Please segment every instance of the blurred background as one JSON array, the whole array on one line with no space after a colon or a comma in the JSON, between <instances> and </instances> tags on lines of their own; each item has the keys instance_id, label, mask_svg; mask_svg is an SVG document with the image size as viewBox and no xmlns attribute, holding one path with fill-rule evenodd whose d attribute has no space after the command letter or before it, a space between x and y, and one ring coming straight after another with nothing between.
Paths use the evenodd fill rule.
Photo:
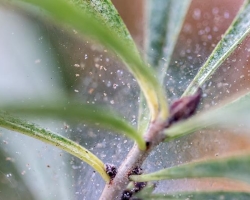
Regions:
<instances>
[{"instance_id":1,"label":"blurred background","mask_svg":"<svg viewBox=\"0 0 250 200\"><path fill-rule=\"evenodd\" d=\"M35 16L12 7L0 1L0 91L1 103L8 102L27 102L37 99L47 100L60 97L69 96L80 100L85 103L103 105L116 111L133 125L137 126L137 117L139 89L134 79L119 60L103 47L83 38L74 30L66 30L47 20L42 20ZM87 165L79 160L56 148L26 136L0 128L0 199L33 199L37 200L52 199L98 199L104 186L102 179ZM167 90L170 102L179 98L200 67L205 61L232 21L244 0L217 0L205 1L193 0L182 28L164 83ZM218 157L242 151L249 150L250 138L243 130L221 130L215 129L198 132L186 137L159 146L148 158L143 167L147 172L199 159ZM112 163L118 166L125 157L132 145L128 139L96 127L92 127L80 121L63 121L52 119L26 119L72 139L95 153L105 163ZM248 37L223 64L218 71L204 87L204 94L200 111L207 109L234 95L240 94L249 89L250 64L249 60L250 50L250 38ZM147 23L146 1L140 0L113 0L113 1L143 55ZM191 180L165 181L158 185L156 191L167 192L185 190L218 189L232 189L249 190L249 187L241 183L219 180L210 180Z\"/></svg>"}]
</instances>

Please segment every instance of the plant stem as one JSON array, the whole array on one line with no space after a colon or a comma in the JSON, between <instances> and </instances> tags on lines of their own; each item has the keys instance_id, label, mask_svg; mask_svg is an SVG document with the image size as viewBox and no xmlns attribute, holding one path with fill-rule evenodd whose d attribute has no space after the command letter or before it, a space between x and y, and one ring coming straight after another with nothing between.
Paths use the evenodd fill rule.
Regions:
<instances>
[{"instance_id":1,"label":"plant stem","mask_svg":"<svg viewBox=\"0 0 250 200\"><path fill-rule=\"evenodd\" d=\"M165 136L161 133L165 126L165 123L162 121L156 121L151 123L145 135L144 136L145 141L147 145L147 149L143 151L139 149L137 144L134 144L134 145L121 165L118 170L118 172L115 177L110 183L106 184L106 185L101 196L99 200L116 199L120 199L120 198L122 194L123 190L125 190L130 180L129 179L129 175L134 168L139 167L143 164L144 161L152 150L161 142L165 139Z\"/></svg>"}]
</instances>

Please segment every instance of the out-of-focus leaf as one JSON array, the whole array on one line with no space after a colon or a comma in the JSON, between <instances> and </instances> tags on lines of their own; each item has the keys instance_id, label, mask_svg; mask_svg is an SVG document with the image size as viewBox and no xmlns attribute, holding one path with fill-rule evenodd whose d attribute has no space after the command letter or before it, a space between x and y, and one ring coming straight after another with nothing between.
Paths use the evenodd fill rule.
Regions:
<instances>
[{"instance_id":1,"label":"out-of-focus leaf","mask_svg":"<svg viewBox=\"0 0 250 200\"><path fill-rule=\"evenodd\" d=\"M35 199L31 192L27 186L23 181L21 176L17 171L15 160L12 159L9 154L5 153L2 146L1 145L0 156L0 161L1 159L0 166L0 180L1 178L0 186L0 190L2 191L0 194L0 199L6 199L10 200L23 199L31 200Z\"/></svg>"},{"instance_id":2,"label":"out-of-focus leaf","mask_svg":"<svg viewBox=\"0 0 250 200\"><path fill-rule=\"evenodd\" d=\"M162 111L162 118L166 118L168 114L168 108L166 98L164 92L161 87L158 80L156 79L154 71L146 65L138 55L138 54L131 50L131 49L126 43L126 41L121 40L119 36L117 36L115 32L111 30L106 26L92 18L87 14L81 12L71 5L63 0L53 0L55 1L45 0L42 1L38 0L22 0L23 2L27 2L39 7L45 11L54 19L79 31L79 32L96 40L105 46L111 49L118 54L127 65L130 71L134 76L137 80L144 95L147 101L152 117L152 121L158 116L159 106Z\"/></svg>"},{"instance_id":3,"label":"out-of-focus leaf","mask_svg":"<svg viewBox=\"0 0 250 200\"><path fill-rule=\"evenodd\" d=\"M149 20L148 36L147 53L149 62L157 71L161 81L162 82L165 76L171 57L173 51L182 26L185 18L186 13L189 7L191 1L189 0L180 1L172 0L148 0Z\"/></svg>"},{"instance_id":4,"label":"out-of-focus leaf","mask_svg":"<svg viewBox=\"0 0 250 200\"><path fill-rule=\"evenodd\" d=\"M250 2L249 0L245 0L245 2L242 6L240 10L231 25L228 29L207 60L203 65L184 93L183 96L185 96L193 94L197 89L197 87L199 87L205 83L218 68L222 63L234 50L250 32Z\"/></svg>"},{"instance_id":5,"label":"out-of-focus leaf","mask_svg":"<svg viewBox=\"0 0 250 200\"><path fill-rule=\"evenodd\" d=\"M168 129L165 130L166 137L166 141L189 134L204 128L208 128L214 126L225 128L236 128L249 129L250 127L250 93L248 93L219 108L210 110L211 111L205 111L192 117L189 119L175 124Z\"/></svg>"},{"instance_id":6,"label":"out-of-focus leaf","mask_svg":"<svg viewBox=\"0 0 250 200\"><path fill-rule=\"evenodd\" d=\"M93 124L99 124L105 127L116 131L124 134L131 139L137 142L138 145L143 151L146 147L145 142L142 136L127 122L115 114L94 106L86 105L79 103L58 103L60 102L54 103L50 102L45 104L41 103L30 104L22 105L23 104L17 105L11 105L7 107L2 107L6 110L15 113L30 114L36 116L46 116L57 117L70 120L83 120L89 122Z\"/></svg>"},{"instance_id":7,"label":"out-of-focus leaf","mask_svg":"<svg viewBox=\"0 0 250 200\"><path fill-rule=\"evenodd\" d=\"M170 179L193 178L201 178L216 177L233 179L242 181L250 183L250 153L245 155L241 155L232 157L211 160L205 161L195 162L177 166L161 170L153 173L140 175L133 175L129 178L134 181L139 182Z\"/></svg>"},{"instance_id":8,"label":"out-of-focus leaf","mask_svg":"<svg viewBox=\"0 0 250 200\"><path fill-rule=\"evenodd\" d=\"M173 194L155 194L139 196L140 197L144 200L176 200L174 199L183 200L245 200L250 199L250 193L244 192L239 192L221 191L214 191L210 192L177 192Z\"/></svg>"},{"instance_id":9,"label":"out-of-focus leaf","mask_svg":"<svg viewBox=\"0 0 250 200\"><path fill-rule=\"evenodd\" d=\"M20 14L20 10L16 9L0 1L0 25L1 29L0 34L0 53L0 72L0 89L1 103L21 102L23 99L36 97L40 100L50 100L56 97L59 98L63 97L64 92L62 89L62 77L55 72L59 67L54 56L50 43L44 35L41 26L31 19L24 15ZM0 127L0 138L1 148L6 152L4 160L1 157L1 166L0 171L4 173L1 177L1 183L9 185L11 190L4 188L0 188L0 199L16 200L29 199L37 200L52 199L56 198L62 200L74 199L75 194L72 174L74 170L69 160L72 156L65 152L52 146L21 134L16 133ZM46 127L55 129L62 124L54 122L45 124L41 123ZM61 129L57 132L63 134L67 134L65 130ZM96 174L96 176L100 181L102 177ZM11 37L10 31L16 36ZM84 163L88 168L92 168ZM32 194L33 198L28 196Z\"/></svg>"},{"instance_id":10,"label":"out-of-focus leaf","mask_svg":"<svg viewBox=\"0 0 250 200\"><path fill-rule=\"evenodd\" d=\"M10 160L13 161L19 176L22 178L23 184L27 186L29 190L34 196L33 200L54 199L55 196L61 200L75 199L74 182L73 178L71 175L74 171L73 163L69 164L74 158L66 152L60 149L30 137L0 127L1 138L8 143L0 146L5 150L8 155L8 159L12 159ZM18 185L15 189L17 192L24 189L23 185ZM15 184L13 180L18 177L14 174L9 179ZM104 182L100 176L96 174L99 180L104 183ZM17 197L13 200L21 200L27 198L17 198ZM9 171L10 174L14 171ZM23 192L30 193L24 190ZM4 200L10 198L3 198ZM79 160L76 157L75 160ZM4 193L8 191L1 192ZM60 132L63 133L64 131Z\"/></svg>"},{"instance_id":11,"label":"out-of-focus leaf","mask_svg":"<svg viewBox=\"0 0 250 200\"><path fill-rule=\"evenodd\" d=\"M48 130L46 130L42 128L37 127L36 125L25 122L11 116L7 114L2 112L1 114L0 112L0 127L6 128L6 129L15 131L29 136L35 138L64 150L73 155L77 157L87 163L91 166L101 175L104 180L108 182L111 178L106 174L104 163L96 157L96 156L86 149L78 144L60 135L58 135Z\"/></svg>"}]
</instances>

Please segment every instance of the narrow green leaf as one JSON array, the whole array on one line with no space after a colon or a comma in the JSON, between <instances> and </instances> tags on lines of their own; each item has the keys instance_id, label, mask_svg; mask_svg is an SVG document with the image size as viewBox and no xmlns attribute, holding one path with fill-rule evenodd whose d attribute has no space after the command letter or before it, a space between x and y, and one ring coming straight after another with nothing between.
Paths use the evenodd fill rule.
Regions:
<instances>
[{"instance_id":1,"label":"narrow green leaf","mask_svg":"<svg viewBox=\"0 0 250 200\"><path fill-rule=\"evenodd\" d=\"M138 196L138 198L142 198L144 200L176 200L174 199L183 200L245 200L250 199L250 193L244 192L240 192L222 191L213 191L209 192L177 192L173 194L158 194L144 195Z\"/></svg>"},{"instance_id":2,"label":"narrow green leaf","mask_svg":"<svg viewBox=\"0 0 250 200\"><path fill-rule=\"evenodd\" d=\"M179 137L189 134L204 128L208 128L212 126L214 127L229 128L236 128L240 127L242 129L250 129L250 92L225 105L216 109L213 109L209 111L205 111L192 117L189 119L178 123L165 130L166 140L164 141L168 141L173 139Z\"/></svg>"},{"instance_id":3,"label":"narrow green leaf","mask_svg":"<svg viewBox=\"0 0 250 200\"><path fill-rule=\"evenodd\" d=\"M154 71L146 65L138 55L127 45L126 41L121 40L116 34L115 32L111 30L106 26L92 18L87 14L81 12L71 5L63 0L52 0L54 1L46 0L41 1L39 0L22 0L23 2L27 2L39 7L45 11L54 19L79 31L79 32L96 40L105 46L111 49L118 54L127 65L130 71L134 76L137 80L144 95L147 101L152 116L152 120L156 119L158 115L159 109L163 110L163 117L166 118L168 114L168 108L166 98L164 92L161 87L158 80L156 79Z\"/></svg>"},{"instance_id":4,"label":"narrow green leaf","mask_svg":"<svg viewBox=\"0 0 250 200\"><path fill-rule=\"evenodd\" d=\"M181 1L171 0L147 0L147 6L149 22L148 32L147 47L147 55L148 61L152 67L156 69L157 73L157 77L159 77L159 81L162 83L166 73L171 57L173 51L180 31L187 11L189 7L190 0ZM148 116L148 110L145 103L143 96L141 96L140 108L139 109L138 130L144 133L146 129L150 120Z\"/></svg>"},{"instance_id":5,"label":"narrow green leaf","mask_svg":"<svg viewBox=\"0 0 250 200\"><path fill-rule=\"evenodd\" d=\"M149 26L148 30L149 30L148 36L149 34L147 49L148 58L149 62L157 71L161 81L162 82L165 76L177 39L185 18L186 13L189 7L191 1L189 0L180 1L172 0L148 0L149 7Z\"/></svg>"},{"instance_id":6,"label":"narrow green leaf","mask_svg":"<svg viewBox=\"0 0 250 200\"><path fill-rule=\"evenodd\" d=\"M235 18L231 25L228 29L207 60L201 68L195 77L186 90L183 95L184 96L190 95L194 93L198 87L204 84L218 68L222 63L233 51L243 40L249 33L250 31L250 2L249 0L245 0L245 2Z\"/></svg>"},{"instance_id":7,"label":"narrow green leaf","mask_svg":"<svg viewBox=\"0 0 250 200\"><path fill-rule=\"evenodd\" d=\"M149 0L147 1L148 21L148 29L147 27L148 33L147 32L148 37L146 43L147 41L147 54L148 60L151 65L156 68L159 68L159 62L162 58L163 56L163 47L165 42L166 36L168 19L169 9L171 2L171 0L160 0L152 1L154 0Z\"/></svg>"},{"instance_id":8,"label":"narrow green leaf","mask_svg":"<svg viewBox=\"0 0 250 200\"><path fill-rule=\"evenodd\" d=\"M210 177L226 178L238 180L245 182L250 183L250 153L245 155L241 155L232 157L196 162L186 164L161 170L153 173L142 175L133 175L129 178L134 181L139 182L170 179L193 178L212 178Z\"/></svg>"},{"instance_id":9,"label":"narrow green leaf","mask_svg":"<svg viewBox=\"0 0 250 200\"><path fill-rule=\"evenodd\" d=\"M128 45L132 48L133 48L136 53L137 49L133 40L127 28L119 14L116 9L111 0L101 0L103 1L97 0L91 0L93 1L85 0L69 0L69 2L71 2L84 10L84 12L88 12L89 13L99 21L100 21L114 31L120 39L125 40Z\"/></svg>"},{"instance_id":10,"label":"narrow green leaf","mask_svg":"<svg viewBox=\"0 0 250 200\"><path fill-rule=\"evenodd\" d=\"M63 119L74 120L83 120L89 122L93 124L99 124L105 127L124 134L131 139L137 142L138 146L143 150L146 148L144 139L142 137L130 124L115 114L102 109L95 106L86 105L79 103L59 103L61 102L54 103L50 102L50 103L32 103L24 105L21 104L17 105L11 105L2 108L8 111L15 113L27 114L37 116L43 116L58 117Z\"/></svg>"},{"instance_id":11,"label":"narrow green leaf","mask_svg":"<svg viewBox=\"0 0 250 200\"><path fill-rule=\"evenodd\" d=\"M105 170L104 163L88 150L76 143L62 136L56 134L48 130L46 130L42 128L37 127L36 125L25 122L11 116L1 111L0 116L0 127L6 128L6 129L15 131L37 139L57 147L68 152L69 153L77 157L87 163L97 171L102 177L107 183L110 179Z\"/></svg>"}]
</instances>

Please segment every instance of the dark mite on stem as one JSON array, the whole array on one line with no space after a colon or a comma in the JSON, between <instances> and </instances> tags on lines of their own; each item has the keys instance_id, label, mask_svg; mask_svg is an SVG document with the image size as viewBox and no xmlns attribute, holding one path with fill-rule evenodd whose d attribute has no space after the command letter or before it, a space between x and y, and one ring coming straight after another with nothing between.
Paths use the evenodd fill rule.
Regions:
<instances>
[{"instance_id":1,"label":"dark mite on stem","mask_svg":"<svg viewBox=\"0 0 250 200\"><path fill-rule=\"evenodd\" d=\"M129 190L124 190L121 197L121 200L130 200L133 194L133 192Z\"/></svg>"},{"instance_id":2,"label":"dark mite on stem","mask_svg":"<svg viewBox=\"0 0 250 200\"><path fill-rule=\"evenodd\" d=\"M148 182L134 182L134 186L135 186L133 189L135 193L139 192L140 191L145 187L146 187L147 183Z\"/></svg>"},{"instance_id":3,"label":"dark mite on stem","mask_svg":"<svg viewBox=\"0 0 250 200\"><path fill-rule=\"evenodd\" d=\"M129 189L124 190L121 197L121 200L133 200L131 199L135 200L139 198L134 198L133 195L143 189L147 184L146 182L133 182L134 187ZM141 175L143 172L142 168L139 166L137 166L133 168L128 174L128 176L133 175Z\"/></svg>"},{"instance_id":4,"label":"dark mite on stem","mask_svg":"<svg viewBox=\"0 0 250 200\"><path fill-rule=\"evenodd\" d=\"M137 166L131 170L128 174L128 176L133 175L141 175L143 172L142 168L138 166Z\"/></svg>"},{"instance_id":5,"label":"dark mite on stem","mask_svg":"<svg viewBox=\"0 0 250 200\"><path fill-rule=\"evenodd\" d=\"M115 178L113 177L115 177L117 173L117 169L114 165L110 164L106 163L108 164L105 164L105 170L107 174L108 174L111 179L111 180Z\"/></svg>"}]
</instances>

